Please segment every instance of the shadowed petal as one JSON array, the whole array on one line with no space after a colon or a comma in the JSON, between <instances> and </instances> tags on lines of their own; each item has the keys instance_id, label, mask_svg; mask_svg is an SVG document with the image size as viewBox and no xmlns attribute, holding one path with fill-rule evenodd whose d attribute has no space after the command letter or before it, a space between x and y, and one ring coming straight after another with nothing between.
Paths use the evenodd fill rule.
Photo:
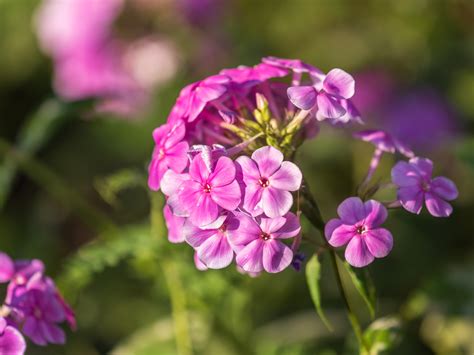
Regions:
<instances>
[{"instance_id":1,"label":"shadowed petal","mask_svg":"<svg viewBox=\"0 0 474 355\"><path fill-rule=\"evenodd\" d=\"M279 169L271 176L270 181L271 186L281 190L294 191L298 190L300 188L302 179L302 174L300 170L297 165L293 163L288 161L284 161Z\"/></svg>"},{"instance_id":2,"label":"shadowed petal","mask_svg":"<svg viewBox=\"0 0 474 355\"><path fill-rule=\"evenodd\" d=\"M373 200L369 200L364 203L365 213L366 216L364 224L370 228L374 228L380 226L386 219L388 214L386 209L380 202Z\"/></svg>"},{"instance_id":3,"label":"shadowed petal","mask_svg":"<svg viewBox=\"0 0 474 355\"><path fill-rule=\"evenodd\" d=\"M211 223L217 219L218 215L218 205L214 202L209 194L202 193L199 197L198 201L190 211L190 216L189 218L191 222L197 226L207 225Z\"/></svg>"},{"instance_id":4,"label":"shadowed petal","mask_svg":"<svg viewBox=\"0 0 474 355\"><path fill-rule=\"evenodd\" d=\"M315 106L316 102L317 94L316 89L312 86L296 86L288 88L287 93L289 100L298 108L304 110L309 110Z\"/></svg>"},{"instance_id":5,"label":"shadowed petal","mask_svg":"<svg viewBox=\"0 0 474 355\"><path fill-rule=\"evenodd\" d=\"M374 256L371 254L362 238L358 235L354 236L348 244L345 253L345 257L349 264L355 267L363 267L369 264L374 260Z\"/></svg>"},{"instance_id":6,"label":"shadowed petal","mask_svg":"<svg viewBox=\"0 0 474 355\"><path fill-rule=\"evenodd\" d=\"M26 349L26 344L24 338L18 330L11 326L7 326L2 332L0 336L0 354L13 355L23 355Z\"/></svg>"},{"instance_id":7,"label":"shadowed petal","mask_svg":"<svg viewBox=\"0 0 474 355\"><path fill-rule=\"evenodd\" d=\"M417 185L418 187L421 177L418 170L408 163L404 161L399 161L392 169L391 174L392 182L397 185L401 187L405 187Z\"/></svg>"},{"instance_id":8,"label":"shadowed petal","mask_svg":"<svg viewBox=\"0 0 474 355\"><path fill-rule=\"evenodd\" d=\"M286 222L286 218L284 217L277 217L275 218L261 218L260 221L260 226L262 231L269 234L272 234L280 229Z\"/></svg>"},{"instance_id":9,"label":"shadowed petal","mask_svg":"<svg viewBox=\"0 0 474 355\"><path fill-rule=\"evenodd\" d=\"M428 210L430 214L436 217L446 217L450 216L453 210L452 205L440 198L438 196L431 193L426 193L425 196L425 203Z\"/></svg>"},{"instance_id":10,"label":"shadowed petal","mask_svg":"<svg viewBox=\"0 0 474 355\"><path fill-rule=\"evenodd\" d=\"M243 175L243 179L246 184L255 183L260 179L260 173L257 165L255 161L246 156L240 156L240 157L236 159L236 163L240 166Z\"/></svg>"},{"instance_id":11,"label":"shadowed petal","mask_svg":"<svg viewBox=\"0 0 474 355\"><path fill-rule=\"evenodd\" d=\"M261 208L257 206L261 200L264 189L258 183L253 183L246 186L244 199L243 208L252 215L255 216L259 215L263 212Z\"/></svg>"},{"instance_id":12,"label":"shadowed petal","mask_svg":"<svg viewBox=\"0 0 474 355\"><path fill-rule=\"evenodd\" d=\"M187 167L189 160L187 155L188 149L189 151L189 146L187 142L181 142L166 151L166 158L167 166L175 171L175 172L180 173Z\"/></svg>"},{"instance_id":13,"label":"shadowed petal","mask_svg":"<svg viewBox=\"0 0 474 355\"><path fill-rule=\"evenodd\" d=\"M381 258L387 256L391 250L393 246L393 241L392 234L387 229L381 228L377 228L379 229L374 229L369 231L365 233L363 237L366 245L371 254L377 258Z\"/></svg>"},{"instance_id":14,"label":"shadowed petal","mask_svg":"<svg viewBox=\"0 0 474 355\"><path fill-rule=\"evenodd\" d=\"M199 154L195 156L190 165L189 171L190 177L194 180L198 182L203 183L207 182L208 178L209 178L210 172L203 159L202 154Z\"/></svg>"},{"instance_id":15,"label":"shadowed petal","mask_svg":"<svg viewBox=\"0 0 474 355\"><path fill-rule=\"evenodd\" d=\"M323 87L325 91L333 95L336 95L347 99L351 98L354 94L355 90L355 82L352 76L343 70L335 68L331 70L326 76L323 82Z\"/></svg>"},{"instance_id":16,"label":"shadowed petal","mask_svg":"<svg viewBox=\"0 0 474 355\"><path fill-rule=\"evenodd\" d=\"M46 339L44 337L41 329L40 328L39 323L35 318L31 317L27 317L27 318L22 329L24 334L32 340L35 344L40 345L46 345L47 343Z\"/></svg>"},{"instance_id":17,"label":"shadowed petal","mask_svg":"<svg viewBox=\"0 0 474 355\"><path fill-rule=\"evenodd\" d=\"M342 202L338 207L337 212L339 216L344 224L352 225L362 220L366 217L364 204L360 198L356 197L349 197Z\"/></svg>"},{"instance_id":18,"label":"shadowed petal","mask_svg":"<svg viewBox=\"0 0 474 355\"><path fill-rule=\"evenodd\" d=\"M327 241L328 240L329 241L333 233L336 228L342 225L342 221L339 219L335 218L330 220L326 223L324 233Z\"/></svg>"},{"instance_id":19,"label":"shadowed petal","mask_svg":"<svg viewBox=\"0 0 474 355\"><path fill-rule=\"evenodd\" d=\"M226 157L220 157L217 162L213 172L209 175L208 181L213 187L218 187L227 185L231 183L235 179L236 171L235 166L232 160Z\"/></svg>"},{"instance_id":20,"label":"shadowed petal","mask_svg":"<svg viewBox=\"0 0 474 355\"><path fill-rule=\"evenodd\" d=\"M339 118L345 114L346 112L342 105L338 101L337 99L332 96L326 94L323 92L319 93L317 97L318 111L321 115L327 118L332 118L334 119Z\"/></svg>"},{"instance_id":21,"label":"shadowed petal","mask_svg":"<svg viewBox=\"0 0 474 355\"><path fill-rule=\"evenodd\" d=\"M456 199L458 196L458 191L456 186L453 181L447 178L443 177L437 177L432 180L431 185L431 192L441 198L450 201Z\"/></svg>"},{"instance_id":22,"label":"shadowed petal","mask_svg":"<svg viewBox=\"0 0 474 355\"><path fill-rule=\"evenodd\" d=\"M232 245L238 247L243 245L245 246L257 239L258 239L262 231L258 223L251 217L242 213L235 215L239 221L239 227L236 229L228 230L228 238Z\"/></svg>"},{"instance_id":23,"label":"shadowed petal","mask_svg":"<svg viewBox=\"0 0 474 355\"><path fill-rule=\"evenodd\" d=\"M3 283L9 281L12 277L15 271L14 265L12 260L7 254L0 252L0 283Z\"/></svg>"},{"instance_id":24,"label":"shadowed petal","mask_svg":"<svg viewBox=\"0 0 474 355\"><path fill-rule=\"evenodd\" d=\"M174 171L170 169L165 172L162 178L161 183L161 190L165 195L170 196L178 192L180 186L182 182L189 180L190 178L189 174L179 174Z\"/></svg>"},{"instance_id":25,"label":"shadowed petal","mask_svg":"<svg viewBox=\"0 0 474 355\"><path fill-rule=\"evenodd\" d=\"M342 224L334 229L328 241L330 245L334 246L335 247L339 247L344 245L348 243L357 234L354 226L352 225L348 225Z\"/></svg>"},{"instance_id":26,"label":"shadowed petal","mask_svg":"<svg viewBox=\"0 0 474 355\"><path fill-rule=\"evenodd\" d=\"M284 157L282 153L277 149L273 147L269 146L265 146L254 151L252 155L252 159L257 163L259 171L261 176L268 178L273 175L276 170L280 167Z\"/></svg>"},{"instance_id":27,"label":"shadowed petal","mask_svg":"<svg viewBox=\"0 0 474 355\"><path fill-rule=\"evenodd\" d=\"M264 212L268 217L273 218L285 215L290 209L293 203L293 198L290 192L276 189L271 187L268 187L263 190L261 206Z\"/></svg>"},{"instance_id":28,"label":"shadowed petal","mask_svg":"<svg viewBox=\"0 0 474 355\"><path fill-rule=\"evenodd\" d=\"M197 249L197 253L199 258L208 268L215 269L219 269L227 267L231 263L233 259L234 253L228 242L226 237L216 234L209 238Z\"/></svg>"},{"instance_id":29,"label":"shadowed petal","mask_svg":"<svg viewBox=\"0 0 474 355\"><path fill-rule=\"evenodd\" d=\"M272 232L273 238L282 239L291 238L297 236L301 230L299 218L294 214L290 212L284 216L285 221L284 225L277 230Z\"/></svg>"},{"instance_id":30,"label":"shadowed petal","mask_svg":"<svg viewBox=\"0 0 474 355\"><path fill-rule=\"evenodd\" d=\"M408 211L412 213L419 214L421 211L423 203L423 198L424 194L422 190L417 186L411 186L407 187L400 187L397 193L397 196L401 203L404 208Z\"/></svg>"},{"instance_id":31,"label":"shadowed petal","mask_svg":"<svg viewBox=\"0 0 474 355\"><path fill-rule=\"evenodd\" d=\"M266 271L270 273L276 273L280 272L290 265L293 258L293 252L289 247L282 243L276 240L269 240L264 243L263 250L263 266Z\"/></svg>"},{"instance_id":32,"label":"shadowed petal","mask_svg":"<svg viewBox=\"0 0 474 355\"><path fill-rule=\"evenodd\" d=\"M202 244L209 238L218 232L215 230L204 230L194 225L188 220L185 223L183 227L183 235L187 243L194 248L198 248Z\"/></svg>"},{"instance_id":33,"label":"shadowed petal","mask_svg":"<svg viewBox=\"0 0 474 355\"><path fill-rule=\"evenodd\" d=\"M53 323L41 322L39 322L43 334L47 341L54 344L64 344L65 342L65 333L60 327Z\"/></svg>"},{"instance_id":34,"label":"shadowed petal","mask_svg":"<svg viewBox=\"0 0 474 355\"><path fill-rule=\"evenodd\" d=\"M243 269L248 272L261 272L263 269L263 263L262 261L263 257L263 253L264 241L259 238L249 243L248 245L238 252L236 259L236 263Z\"/></svg>"},{"instance_id":35,"label":"shadowed petal","mask_svg":"<svg viewBox=\"0 0 474 355\"><path fill-rule=\"evenodd\" d=\"M426 179L431 179L432 174L433 170L433 163L430 159L424 158L416 157L409 160L409 163L415 166L418 170L421 176L422 176Z\"/></svg>"},{"instance_id":36,"label":"shadowed petal","mask_svg":"<svg viewBox=\"0 0 474 355\"><path fill-rule=\"evenodd\" d=\"M157 157L153 157L151 161L148 168L149 175L148 178L148 185L151 190L156 191L160 190L160 184L163 177L168 168L167 163Z\"/></svg>"},{"instance_id":37,"label":"shadowed petal","mask_svg":"<svg viewBox=\"0 0 474 355\"><path fill-rule=\"evenodd\" d=\"M239 205L241 201L241 191L238 182L234 180L231 184L225 186L217 187L213 187L210 194L213 201L223 208L227 210L232 211L236 209Z\"/></svg>"}]
</instances>

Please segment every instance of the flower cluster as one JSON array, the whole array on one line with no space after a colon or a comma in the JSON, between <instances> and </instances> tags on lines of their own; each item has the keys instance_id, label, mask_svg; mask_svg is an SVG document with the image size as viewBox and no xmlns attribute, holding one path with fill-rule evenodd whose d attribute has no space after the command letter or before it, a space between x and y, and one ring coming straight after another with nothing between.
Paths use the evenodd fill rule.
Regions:
<instances>
[{"instance_id":1,"label":"flower cluster","mask_svg":"<svg viewBox=\"0 0 474 355\"><path fill-rule=\"evenodd\" d=\"M362 123L359 113L351 101L355 91L355 82L351 75L340 69L332 69L326 75L319 69L302 61L269 57L253 67L242 66L223 70L218 74L186 86L180 93L166 123L153 132L155 146L149 169L149 187L155 191L161 190L167 196L164 212L170 242L177 243L186 242L195 249L195 262L199 269L227 267L235 259L238 269L253 275L265 271L272 273L281 271L292 264L298 269L303 258L299 251L301 235L299 199L294 200L302 186L303 177L299 168L293 161L298 147L306 140L316 137L322 121L338 127L354 123ZM345 257L352 266L362 267L389 253L393 244L391 232L380 227L387 217L387 207L402 206L409 211L419 213L423 199L429 211L436 216L448 216L451 212L450 205L444 201L454 199L457 194L454 184L446 178L431 179L431 161L417 158L411 150L385 132L368 130L357 133L356 137L375 145L376 149L366 177L358 189L358 197L347 198L338 208L339 218L327 222L325 233L328 244L334 248L348 244ZM371 179L384 153L400 153L411 160L399 162L393 169L393 182L398 188L398 200L384 203L370 199L381 186L371 184ZM283 240L292 238L291 247Z\"/></svg>"},{"instance_id":2,"label":"flower cluster","mask_svg":"<svg viewBox=\"0 0 474 355\"><path fill-rule=\"evenodd\" d=\"M7 290L5 300L1 309L0 320L0 354L24 354L26 345L23 335L29 338L35 344L44 346L49 343L60 344L65 343L65 333L58 325L63 322L67 322L72 330L76 328L74 312L64 300L58 291L52 279L44 275L44 264L38 260L12 260L6 253L0 253L0 282L7 283Z\"/></svg>"}]
</instances>

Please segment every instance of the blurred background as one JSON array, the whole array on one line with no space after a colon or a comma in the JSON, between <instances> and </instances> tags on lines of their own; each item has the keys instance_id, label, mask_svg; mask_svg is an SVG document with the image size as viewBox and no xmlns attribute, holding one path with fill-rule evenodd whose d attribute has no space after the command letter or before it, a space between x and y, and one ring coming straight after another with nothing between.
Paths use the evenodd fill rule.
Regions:
<instances>
[{"instance_id":1,"label":"blurred background","mask_svg":"<svg viewBox=\"0 0 474 355\"><path fill-rule=\"evenodd\" d=\"M146 169L153 146L151 131L165 120L182 86L227 67L256 64L267 55L301 59L326 71L339 66L356 77L356 101L368 128L382 127L408 143L420 154L435 161L435 175L446 175L455 181L460 191L451 219L434 219L425 212L418 217L402 211L393 212L387 224L394 236L396 246L388 257L369 266L378 295L377 320L371 327L389 354L474 354L474 25L474 2L467 0L346 1L196 0L0 0L0 249L17 258L41 258L77 313L79 330L68 333L67 345L42 348L29 344L28 354L177 354L169 293L173 294L178 319L188 319L195 354L355 354L355 345L327 259L323 258L322 302L335 331L329 332L316 315L306 285L304 273L289 269L280 274L251 278L240 274L232 267L222 271L199 272L194 267L191 247L169 244L159 214L149 234L150 203L162 203L159 196L150 195L145 184ZM353 140L345 130L326 127L316 140L305 143L297 157L326 218L334 217L337 204L351 193L364 175L373 147ZM386 155L377 176L386 182L394 159ZM362 303L354 300L365 326L371 323ZM104 234L111 220L121 228Z\"/></svg>"}]
</instances>

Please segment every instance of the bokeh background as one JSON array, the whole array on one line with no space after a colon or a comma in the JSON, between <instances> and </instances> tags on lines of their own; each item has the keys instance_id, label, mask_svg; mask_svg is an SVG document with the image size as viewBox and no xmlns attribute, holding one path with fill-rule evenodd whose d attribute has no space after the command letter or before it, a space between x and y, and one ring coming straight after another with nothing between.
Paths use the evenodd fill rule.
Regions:
<instances>
[{"instance_id":1,"label":"bokeh background","mask_svg":"<svg viewBox=\"0 0 474 355\"><path fill-rule=\"evenodd\" d=\"M451 177L461 191L451 219L435 219L424 212L418 217L399 210L392 213L388 223L396 241L393 253L369 266L378 295L377 326L391 329L381 335L393 354L474 354L474 29L474 3L469 0L344 1L206 0L127 0L111 16L98 19L90 37L105 29L110 52L112 67L70 67L57 77L63 63L54 48L58 40L44 40L44 27L56 20L38 15L46 3L66 3L74 0L0 0L0 198L0 249L17 258L41 258L77 312L79 330L68 333L67 345L42 348L29 344L29 354L176 354L169 291L189 324L195 354L354 354L354 342L328 262L323 259L322 291L324 305L335 331L326 330L314 311L303 273L289 270L277 275L264 275L254 279L240 274L232 267L222 271L195 271L190 247L169 244L159 214L150 234L149 223L151 203L162 203L159 196L150 195L145 186L146 167L153 147L151 131L165 120L182 86L226 67L255 64L265 55L300 58L325 70L340 67L356 76L356 102L368 127L382 127L411 144L419 154L435 160L435 173ZM326 218L334 216L337 203L350 194L363 176L373 149L368 145L352 140L346 130L327 128L315 140L304 145L297 157ZM96 83L92 88L79 84L87 75L100 81L106 69L128 78L125 84L112 81L111 88L120 88L118 95ZM87 1L78 4L75 24L65 14L62 23L75 37L87 21ZM387 180L393 157L385 156L377 177ZM354 293L358 312L366 327L371 321ZM110 220L120 227L110 233L101 233ZM79 57L88 47L71 49ZM100 53L94 46L92 56Z\"/></svg>"}]
</instances>

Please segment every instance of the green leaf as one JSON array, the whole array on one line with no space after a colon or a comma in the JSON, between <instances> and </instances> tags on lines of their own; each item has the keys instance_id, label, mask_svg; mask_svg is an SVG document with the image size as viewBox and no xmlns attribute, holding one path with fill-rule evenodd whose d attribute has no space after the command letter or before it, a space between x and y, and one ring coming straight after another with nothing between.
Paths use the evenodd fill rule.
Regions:
<instances>
[{"instance_id":1,"label":"green leaf","mask_svg":"<svg viewBox=\"0 0 474 355\"><path fill-rule=\"evenodd\" d=\"M400 321L397 317L391 316L378 319L371 324L364 333L364 337L370 349L369 354L372 355L380 354L389 350L396 346L400 337L400 330L401 326Z\"/></svg>"},{"instance_id":2,"label":"green leaf","mask_svg":"<svg viewBox=\"0 0 474 355\"><path fill-rule=\"evenodd\" d=\"M375 307L376 299L375 288L366 269L364 273L363 278L360 278L349 264L341 261L348 273L353 284L365 303L369 311L371 318L374 319L375 315Z\"/></svg>"},{"instance_id":3,"label":"green leaf","mask_svg":"<svg viewBox=\"0 0 474 355\"><path fill-rule=\"evenodd\" d=\"M314 254L308 262L306 266L306 276L307 282L311 297L315 306L317 312L322 321L328 329L332 331L332 328L323 311L321 303L321 299L319 283L321 270L321 265L316 254Z\"/></svg>"},{"instance_id":4,"label":"green leaf","mask_svg":"<svg viewBox=\"0 0 474 355\"><path fill-rule=\"evenodd\" d=\"M94 182L94 186L104 200L108 203L113 206L117 206L119 204L118 195L120 192L126 189L142 186L146 187L146 179L141 172L129 169L124 169L105 177L98 179Z\"/></svg>"}]
</instances>

